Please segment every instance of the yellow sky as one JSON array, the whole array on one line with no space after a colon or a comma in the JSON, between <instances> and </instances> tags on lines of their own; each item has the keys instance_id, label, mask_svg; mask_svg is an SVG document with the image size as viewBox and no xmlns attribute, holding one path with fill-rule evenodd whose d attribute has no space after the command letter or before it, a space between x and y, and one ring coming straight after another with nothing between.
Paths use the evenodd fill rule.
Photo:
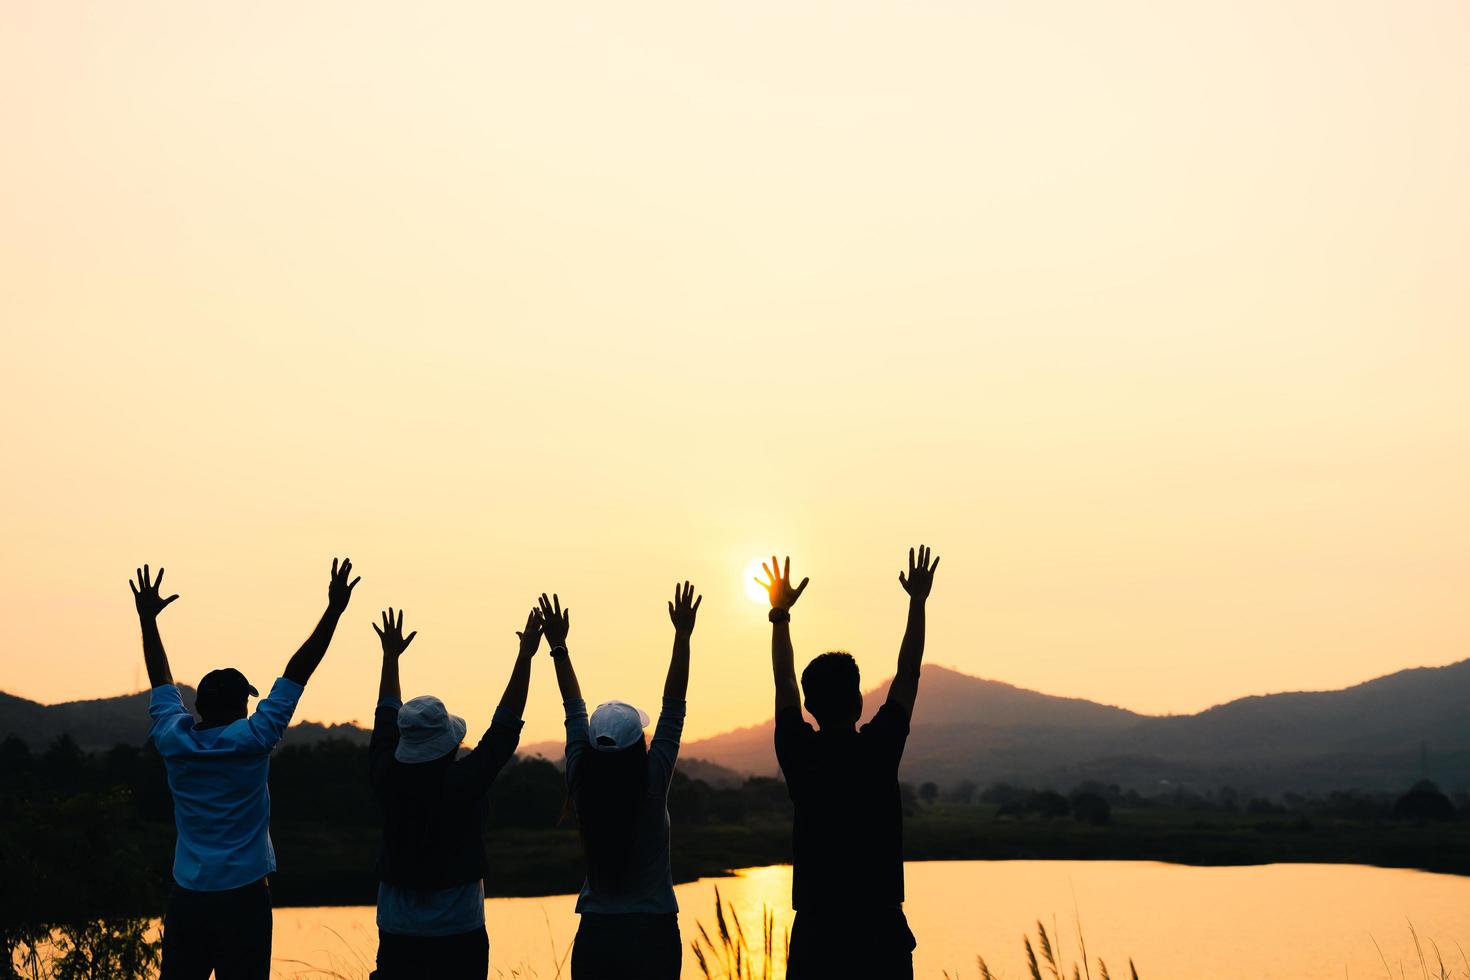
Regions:
<instances>
[{"instance_id":1,"label":"yellow sky","mask_svg":"<svg viewBox=\"0 0 1470 980\"><path fill-rule=\"evenodd\" d=\"M761 719L770 709L767 626L739 579L750 557L788 550L813 583L795 614L798 657L848 646L873 682L891 672L905 605L895 577L908 544L928 541L944 559L932 604L929 658L976 674L1149 711L1191 711L1244 693L1344 685L1399 668L1470 656L1470 64L1465 3L1129 3L203 4L6 3L0 10L0 397L2 689L47 702L120 693L143 676L126 577L138 562L162 563L182 599L164 614L163 633L181 680L229 662L268 682L316 619L332 554L351 554L365 580L298 718L369 718L379 666L370 616L392 602L421 633L404 665L407 693L438 692L475 725L487 723L533 594L555 588L574 609L573 649L588 697L656 701L671 635L663 603L676 576L703 587L688 731L695 737ZM547 662L534 678L526 738L555 737L560 710Z\"/></svg>"}]
</instances>

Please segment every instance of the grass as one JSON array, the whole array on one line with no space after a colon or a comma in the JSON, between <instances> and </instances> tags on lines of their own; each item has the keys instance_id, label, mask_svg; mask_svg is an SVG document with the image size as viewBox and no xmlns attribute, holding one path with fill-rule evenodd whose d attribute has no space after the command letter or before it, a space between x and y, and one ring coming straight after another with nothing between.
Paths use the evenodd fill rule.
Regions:
<instances>
[{"instance_id":1,"label":"grass","mask_svg":"<svg viewBox=\"0 0 1470 980\"><path fill-rule=\"evenodd\" d=\"M742 921L733 903L724 902L717 885L715 891L715 936L711 937L703 922L695 921L699 938L691 943L691 950L705 980L774 980L777 953L773 911L763 905L761 916L761 941L757 951L751 950ZM783 976L789 953L789 931L783 929L779 959Z\"/></svg>"},{"instance_id":2,"label":"grass","mask_svg":"<svg viewBox=\"0 0 1470 980\"><path fill-rule=\"evenodd\" d=\"M1068 964L1063 954L1060 931L1054 922L1050 934L1043 922L1037 920L1037 942L1034 947L1029 936L1022 937L1027 973L1032 980L1069 980L1094 980L1086 950L1086 943L1079 919L1077 923L1077 938L1081 959ZM977 955L977 966L981 980L997 980L998 975L992 972L984 958ZM1112 976L1103 960L1098 957L1096 980L1112 980ZM1128 962L1129 980L1139 980L1139 975L1131 958ZM943 971L944 980L958 980L958 973L952 977L948 971ZM1039 948L1041 956L1036 955Z\"/></svg>"},{"instance_id":3,"label":"grass","mask_svg":"<svg viewBox=\"0 0 1470 980\"><path fill-rule=\"evenodd\" d=\"M1470 980L1470 959L1457 943L1456 948L1462 967L1452 967L1445 962L1443 952L1436 941L1429 939L1429 951L1433 956L1433 962L1411 921L1408 926L1413 942L1418 968L1418 973L1412 973L1413 961L1407 969L1400 961L1398 975L1394 972L1377 941L1373 940L1375 948L1378 952L1388 980L1408 980L1412 977L1422 980Z\"/></svg>"},{"instance_id":4,"label":"grass","mask_svg":"<svg viewBox=\"0 0 1470 980\"><path fill-rule=\"evenodd\" d=\"M743 921L733 902L726 901L716 887L713 929L698 919L690 949L703 980L773 980L784 975L789 951L789 931L776 929L776 912L763 905L758 926ZM82 947L89 968L76 973L59 967L55 958L71 944L51 935L12 945L10 973L0 970L0 977L45 980L67 976L110 977L119 980L150 980L157 976L157 940L145 940L146 947L120 953L120 937L143 938L147 919L122 923L90 923L84 931L93 939ZM1101 958L1090 959L1079 918L1076 922L1076 958L1068 957L1058 925L1036 922L1036 936L1022 935L1022 980L1138 980L1139 974L1131 958L1126 973L1113 974ZM1432 938L1421 937L1412 922L1407 923L1414 951L1410 960L1391 965L1376 939L1372 939L1387 980L1470 980L1470 957L1458 943L1450 955ZM342 947L340 955L328 952L326 964L280 958L283 976L332 980L366 980L373 968L373 955L330 928ZM551 965L543 969L526 964L492 971L493 980L562 980L572 949L558 950L547 918L547 939ZM997 973L983 956L975 957L978 980L1001 980L1007 974ZM946 970L941 973L944 980L960 980L967 975ZM97 955L104 948L109 955Z\"/></svg>"},{"instance_id":5,"label":"grass","mask_svg":"<svg viewBox=\"0 0 1470 980\"><path fill-rule=\"evenodd\" d=\"M778 962L783 976L789 953L789 932L783 930L778 948L774 925L774 911L762 906L760 942L753 949L741 918L733 903L726 902L715 887L715 929L713 936L702 922L696 922L697 938L689 945L704 980L775 980ZM1037 941L1034 947L1029 936L1022 937L1028 975L1033 980L1114 980L1102 958L1097 959L1098 973L1093 974L1087 958L1085 938L1078 919L1077 936L1081 960L1069 964L1064 959L1059 931L1055 925L1050 932L1039 919L1037 925ZM976 956L980 980L1000 980L982 956ZM1130 958L1128 980L1139 980L1139 974ZM943 980L959 980L959 974L942 971ZM1442 980L1437 974L1430 980Z\"/></svg>"}]
</instances>

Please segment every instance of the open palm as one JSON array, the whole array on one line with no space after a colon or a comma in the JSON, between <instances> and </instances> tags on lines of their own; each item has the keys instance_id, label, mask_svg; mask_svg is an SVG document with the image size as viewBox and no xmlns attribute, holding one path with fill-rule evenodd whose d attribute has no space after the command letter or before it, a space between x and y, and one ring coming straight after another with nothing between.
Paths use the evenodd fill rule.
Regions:
<instances>
[{"instance_id":1,"label":"open palm","mask_svg":"<svg viewBox=\"0 0 1470 980\"><path fill-rule=\"evenodd\" d=\"M805 578L794 589L791 585L790 564L789 555L785 560L784 571L773 554L769 565L763 563L762 568L767 577L767 581L763 581L758 577L754 580L767 591L772 607L776 609L789 610L799 598L809 582L809 578Z\"/></svg>"}]
</instances>

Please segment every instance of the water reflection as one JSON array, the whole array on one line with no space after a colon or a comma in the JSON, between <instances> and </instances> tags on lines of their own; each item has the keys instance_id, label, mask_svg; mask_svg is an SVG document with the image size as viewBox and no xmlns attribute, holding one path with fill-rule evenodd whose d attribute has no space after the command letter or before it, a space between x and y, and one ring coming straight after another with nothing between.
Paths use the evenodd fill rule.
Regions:
<instances>
[{"instance_id":1,"label":"water reflection","mask_svg":"<svg viewBox=\"0 0 1470 980\"><path fill-rule=\"evenodd\" d=\"M1412 975L1418 969L1407 922L1455 956L1452 967L1469 970L1455 944L1470 938L1470 878L1397 870L1335 865L1278 865L1244 868L1195 868L1143 862L970 862L916 862L907 865L907 915L920 941L915 960L917 977L976 976L977 953L1003 976L1024 976L1021 935L1034 932L1037 918L1059 927L1064 957L1073 958L1077 949L1074 909L1080 914L1092 967L1103 957L1114 976L1127 976L1126 962L1133 957L1143 978L1326 980L1381 978L1385 971L1373 941L1381 945L1397 976L1400 961ZM277 909L275 932L276 969L280 977L366 977L377 944L372 908ZM556 977L556 961L566 954L577 927L572 895L540 898L493 899L486 903L493 977ZM699 975L687 947L702 920L712 932L715 887L742 915L752 945L758 945L762 908L775 910L777 939L789 925L790 868L780 866L747 870L734 878L706 879L676 887L686 948L685 977Z\"/></svg>"}]
</instances>

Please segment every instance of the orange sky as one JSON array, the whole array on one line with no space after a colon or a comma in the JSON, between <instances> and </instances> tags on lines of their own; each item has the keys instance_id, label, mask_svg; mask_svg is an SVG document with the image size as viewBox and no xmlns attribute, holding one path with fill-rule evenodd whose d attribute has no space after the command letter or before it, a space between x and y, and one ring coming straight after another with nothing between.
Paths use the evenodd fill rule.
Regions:
<instances>
[{"instance_id":1,"label":"orange sky","mask_svg":"<svg viewBox=\"0 0 1470 980\"><path fill-rule=\"evenodd\" d=\"M0 292L3 483L0 688L46 702L119 693L141 682L142 666L126 579L136 563L165 564L180 599L162 625L180 679L232 662L264 686L316 620L332 554L351 554L365 581L298 717L369 718L379 664L369 618L384 604L402 605L420 635L404 665L406 693L439 692L476 725L487 723L533 594L554 587L574 609L573 647L588 697L656 701L670 638L663 602L676 576L703 587L688 731L695 737L760 719L771 707L765 619L741 588L747 561L778 548L814 579L795 616L799 657L844 645L874 682L891 670L904 612L896 575L908 544L926 540L945 558L932 604L930 658L976 674L1149 711L1191 711L1247 692L1341 686L1405 666L1470 656L1470 64L1465 3L1086 4L1082 3L485 5L444 3L66 4L21 1L0 10ZM555 737L560 721L550 669L537 665L526 737Z\"/></svg>"}]
</instances>

